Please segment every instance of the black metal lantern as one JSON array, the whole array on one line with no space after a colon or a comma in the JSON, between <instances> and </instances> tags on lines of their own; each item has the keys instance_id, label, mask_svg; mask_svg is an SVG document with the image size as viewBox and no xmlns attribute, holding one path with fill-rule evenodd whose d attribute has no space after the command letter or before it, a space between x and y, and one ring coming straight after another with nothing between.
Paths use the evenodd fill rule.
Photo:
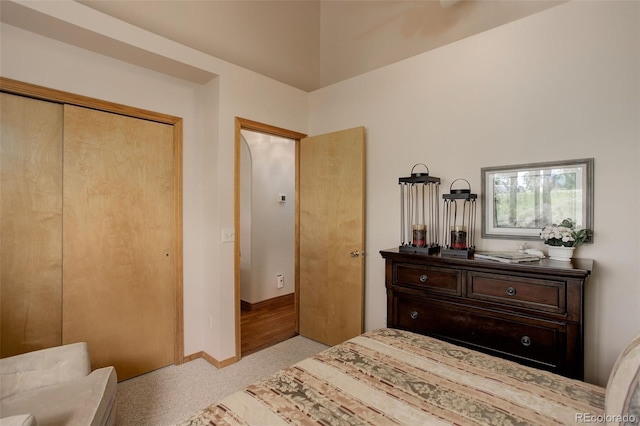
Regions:
<instances>
[{"instance_id":1,"label":"black metal lantern","mask_svg":"<svg viewBox=\"0 0 640 426\"><path fill-rule=\"evenodd\" d=\"M426 165L419 163L413 166L410 177L399 177L399 182L401 194L401 240L400 251L409 252L418 252L432 254L439 252L440 248L438 241L439 233L439 196L440 178L429 176L429 171ZM427 172L414 172L417 166L423 166Z\"/></svg>"},{"instance_id":2,"label":"black metal lantern","mask_svg":"<svg viewBox=\"0 0 640 426\"><path fill-rule=\"evenodd\" d=\"M443 194L444 204L444 210L443 229L444 231L442 256L451 257L456 257L471 258L475 250L474 236L475 232L476 214L476 206L477 194L472 194L470 185L468 181L464 179L455 179L451 185L449 194ZM463 181L467 183L468 188L458 189L453 189L454 184L458 181Z\"/></svg>"}]
</instances>

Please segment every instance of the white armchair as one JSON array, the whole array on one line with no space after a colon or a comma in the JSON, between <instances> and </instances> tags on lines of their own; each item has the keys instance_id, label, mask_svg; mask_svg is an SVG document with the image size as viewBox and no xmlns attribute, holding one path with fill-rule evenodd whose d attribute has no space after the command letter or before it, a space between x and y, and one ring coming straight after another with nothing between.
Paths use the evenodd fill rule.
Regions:
<instances>
[{"instance_id":1,"label":"white armchair","mask_svg":"<svg viewBox=\"0 0 640 426\"><path fill-rule=\"evenodd\" d=\"M116 425L116 393L117 379L114 367L105 367L91 372L90 361L86 342L50 348L6 358L0 360L0 426L7 424L48 425L90 425L95 426Z\"/></svg>"}]
</instances>

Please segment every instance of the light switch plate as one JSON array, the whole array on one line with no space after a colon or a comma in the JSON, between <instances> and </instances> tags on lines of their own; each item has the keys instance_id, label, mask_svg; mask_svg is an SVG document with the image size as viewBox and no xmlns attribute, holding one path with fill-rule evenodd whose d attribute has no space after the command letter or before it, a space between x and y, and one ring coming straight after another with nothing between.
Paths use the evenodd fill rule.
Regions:
<instances>
[{"instance_id":1,"label":"light switch plate","mask_svg":"<svg viewBox=\"0 0 640 426\"><path fill-rule=\"evenodd\" d=\"M233 242L235 239L235 232L233 228L223 228L221 232L221 241L224 242Z\"/></svg>"}]
</instances>

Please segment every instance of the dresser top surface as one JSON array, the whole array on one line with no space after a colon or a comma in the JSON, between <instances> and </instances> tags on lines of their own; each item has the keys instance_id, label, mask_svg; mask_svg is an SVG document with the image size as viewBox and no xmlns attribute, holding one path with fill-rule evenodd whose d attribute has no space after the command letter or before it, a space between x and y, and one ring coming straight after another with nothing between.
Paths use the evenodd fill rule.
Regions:
<instances>
[{"instance_id":1,"label":"dresser top surface","mask_svg":"<svg viewBox=\"0 0 640 426\"><path fill-rule=\"evenodd\" d=\"M383 258L399 261L427 264L431 265L452 266L464 268L473 268L512 271L517 270L522 272L583 277L590 275L593 268L593 260L589 259L575 258L569 262L555 261L546 258L539 261L519 263L505 263L493 260L457 258L453 257L444 257L439 254L431 255L421 253L401 252L398 247L379 251Z\"/></svg>"}]
</instances>

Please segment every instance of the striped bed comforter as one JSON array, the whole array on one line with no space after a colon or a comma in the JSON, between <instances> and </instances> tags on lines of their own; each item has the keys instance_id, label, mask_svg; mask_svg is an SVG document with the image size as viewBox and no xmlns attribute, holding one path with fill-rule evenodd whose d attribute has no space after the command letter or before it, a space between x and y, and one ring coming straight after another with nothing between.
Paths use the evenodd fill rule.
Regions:
<instances>
[{"instance_id":1,"label":"striped bed comforter","mask_svg":"<svg viewBox=\"0 0 640 426\"><path fill-rule=\"evenodd\" d=\"M450 424L477 425L575 424L604 413L604 388L528 367L421 335L393 329L381 329L366 333L302 361L221 400L184 421L181 425L283 425L288 424L313 425L446 425Z\"/></svg>"}]
</instances>

